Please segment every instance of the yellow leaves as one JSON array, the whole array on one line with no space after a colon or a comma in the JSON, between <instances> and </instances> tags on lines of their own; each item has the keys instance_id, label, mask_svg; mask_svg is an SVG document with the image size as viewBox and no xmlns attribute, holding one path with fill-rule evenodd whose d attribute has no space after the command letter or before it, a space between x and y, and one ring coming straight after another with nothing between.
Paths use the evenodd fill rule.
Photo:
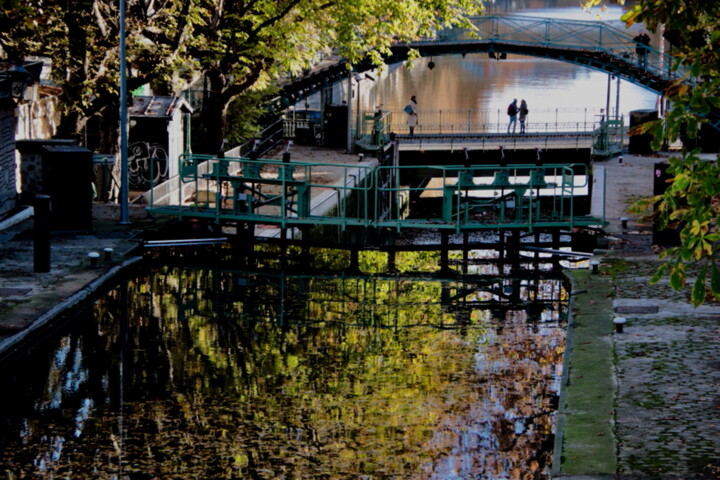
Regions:
<instances>
[{"instance_id":1,"label":"yellow leaves","mask_svg":"<svg viewBox=\"0 0 720 480\"><path fill-rule=\"evenodd\" d=\"M708 232L709 228L709 221L700 222L697 220L693 220L690 227L690 234L697 236L704 236Z\"/></svg>"},{"instance_id":2,"label":"yellow leaves","mask_svg":"<svg viewBox=\"0 0 720 480\"><path fill-rule=\"evenodd\" d=\"M629 27L636 23L637 19L641 12L641 8L640 5L634 5L631 9L621 16L621 20L625 22L626 27Z\"/></svg>"},{"instance_id":3,"label":"yellow leaves","mask_svg":"<svg viewBox=\"0 0 720 480\"><path fill-rule=\"evenodd\" d=\"M686 276L684 266L682 263L678 263L671 271L670 276L670 281L671 287L675 290L680 290L685 285L686 281Z\"/></svg>"},{"instance_id":4,"label":"yellow leaves","mask_svg":"<svg viewBox=\"0 0 720 480\"><path fill-rule=\"evenodd\" d=\"M668 86L665 91L665 95L671 98L684 98L688 96L691 92L691 88L688 84L684 83L684 79L680 79L675 81Z\"/></svg>"},{"instance_id":5,"label":"yellow leaves","mask_svg":"<svg viewBox=\"0 0 720 480\"><path fill-rule=\"evenodd\" d=\"M240 452L233 455L234 466L237 468L243 468L248 466L250 462L249 461L249 457L244 452Z\"/></svg>"},{"instance_id":6,"label":"yellow leaves","mask_svg":"<svg viewBox=\"0 0 720 480\"><path fill-rule=\"evenodd\" d=\"M712 248L711 244L706 241L701 239L696 244L696 246L693 251L693 256L696 260L700 260L703 256L712 254Z\"/></svg>"}]
</instances>

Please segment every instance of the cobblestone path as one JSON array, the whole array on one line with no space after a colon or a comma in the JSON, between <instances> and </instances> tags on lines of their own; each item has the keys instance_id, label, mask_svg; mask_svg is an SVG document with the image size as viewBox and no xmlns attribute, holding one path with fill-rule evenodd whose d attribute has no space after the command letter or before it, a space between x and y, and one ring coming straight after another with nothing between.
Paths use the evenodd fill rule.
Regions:
<instances>
[{"instance_id":1,"label":"cobblestone path","mask_svg":"<svg viewBox=\"0 0 720 480\"><path fill-rule=\"evenodd\" d=\"M649 279L657 265L650 259L627 260L615 280L617 296L614 302L616 313L628 319L623 333L613 335L617 369L616 432L618 444L618 471L622 478L683 479L720 479L720 307L716 304L707 304L695 309L688 303L686 293L673 291L665 281L649 286Z\"/></svg>"}]
</instances>

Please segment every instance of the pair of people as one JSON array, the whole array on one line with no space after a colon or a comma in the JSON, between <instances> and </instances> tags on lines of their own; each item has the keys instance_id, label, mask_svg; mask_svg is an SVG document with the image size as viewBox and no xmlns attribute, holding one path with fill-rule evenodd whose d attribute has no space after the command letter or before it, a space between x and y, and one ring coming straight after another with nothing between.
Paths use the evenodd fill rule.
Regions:
<instances>
[{"instance_id":1,"label":"pair of people","mask_svg":"<svg viewBox=\"0 0 720 480\"><path fill-rule=\"evenodd\" d=\"M638 59L638 66L644 69L647 68L648 50L649 50L650 38L648 34L643 31L633 38L636 44L636 52Z\"/></svg>"},{"instance_id":2,"label":"pair of people","mask_svg":"<svg viewBox=\"0 0 720 480\"><path fill-rule=\"evenodd\" d=\"M515 99L508 105L507 112L509 118L509 122L507 132L515 135L518 119L520 123L520 133L525 134L525 125L528 113L529 113L528 107L526 101L523 99L518 107L517 103L517 99Z\"/></svg>"}]
</instances>

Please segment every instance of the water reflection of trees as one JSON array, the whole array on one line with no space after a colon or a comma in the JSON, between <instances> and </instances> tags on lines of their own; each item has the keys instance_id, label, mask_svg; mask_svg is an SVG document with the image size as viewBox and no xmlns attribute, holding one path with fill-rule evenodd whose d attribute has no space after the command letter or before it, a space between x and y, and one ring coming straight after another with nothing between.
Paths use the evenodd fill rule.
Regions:
<instances>
[{"instance_id":1,"label":"water reflection of trees","mask_svg":"<svg viewBox=\"0 0 720 480\"><path fill-rule=\"evenodd\" d=\"M24 365L16 380L23 394L5 404L5 411L16 415L3 420L2 463L7 478L363 478L546 478L563 341L559 310L549 307L566 295L557 279L539 279L543 289L558 292L543 315L530 322L524 309L507 310L501 323L483 308L483 298L501 295L498 285L476 288L460 282L371 278L343 278L273 275L216 270L189 270L165 267L153 274L131 280L96 303L92 318L83 319L35 364Z\"/></svg>"}]
</instances>

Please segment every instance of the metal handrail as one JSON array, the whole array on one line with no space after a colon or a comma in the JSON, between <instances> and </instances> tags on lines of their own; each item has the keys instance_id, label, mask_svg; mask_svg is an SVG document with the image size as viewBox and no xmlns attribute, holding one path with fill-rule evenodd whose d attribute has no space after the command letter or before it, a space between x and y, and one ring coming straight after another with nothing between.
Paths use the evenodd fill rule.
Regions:
<instances>
[{"instance_id":1,"label":"metal handrail","mask_svg":"<svg viewBox=\"0 0 720 480\"><path fill-rule=\"evenodd\" d=\"M222 157L194 154L184 154L179 157L181 183L191 184L191 189L196 205L208 210L214 210L214 221L235 217L250 220L262 217L262 213L238 213L237 209L231 212L221 206L221 200L227 198L225 190L228 184L255 184L261 186L256 193L262 190L262 185L269 183L279 186L281 193L302 187L306 199L314 200L320 195L336 195L338 201L333 204L337 207L337 213L325 212L314 215L311 211L301 217L310 225L314 219L322 218L324 222L342 225L349 218L364 220L371 217L369 210L371 192L373 191L373 181L372 168L368 165L286 161L273 159L262 159L256 160L246 157ZM297 222L298 218L291 215L288 200L285 196L273 195L274 206L280 206L280 213L274 216L280 219L283 226L290 220ZM324 176L316 171L332 169L341 169L339 177L341 181L334 184L321 183L318 179ZM185 202L186 192L181 188L179 192L178 205L183 206ZM346 200L356 194L359 201L354 205L356 211L350 211L351 203ZM269 175L261 173L269 168L275 169L276 173Z\"/></svg>"},{"instance_id":2,"label":"metal handrail","mask_svg":"<svg viewBox=\"0 0 720 480\"><path fill-rule=\"evenodd\" d=\"M440 179L434 184L419 186L400 185L404 170L419 168L415 166L381 166L304 162L285 162L281 160L254 160L244 157L220 157L186 154L181 157L181 179L186 188L182 188L176 205L149 206L152 211L172 213L181 217L202 218L216 222L243 222L273 224L281 228L325 225L343 228L350 226L388 228L439 228L456 230L486 228L532 228L599 224L603 221L588 216L574 217L574 201L577 194L584 195L589 191L588 167L584 164L532 164L449 166L421 166L428 176ZM421 192L439 197L442 201L442 214L422 214L422 218L405 218L404 210L410 197ZM336 177L342 180L331 185L318 180L329 168L342 169ZM504 171L505 175L500 179L497 174ZM513 207L506 205L512 199ZM584 182L577 177L584 175Z\"/></svg>"},{"instance_id":3,"label":"metal handrail","mask_svg":"<svg viewBox=\"0 0 720 480\"><path fill-rule=\"evenodd\" d=\"M466 109L419 109L418 114L419 121L415 128L415 134L471 135L497 133L506 133L508 124L506 113L502 109L490 110ZM595 131L600 127L605 116L600 110L581 108L572 109L546 108L532 110L525 123L528 132L539 133L556 133L569 132L578 133ZM406 116L403 112L391 111L393 121L389 126L389 132L403 132L407 130L407 126L403 121ZM519 132L520 126L516 124L516 131ZM615 113L611 112L610 118L614 118Z\"/></svg>"},{"instance_id":4,"label":"metal handrail","mask_svg":"<svg viewBox=\"0 0 720 480\"><path fill-rule=\"evenodd\" d=\"M508 179L512 179L504 187L489 183L477 183L468 189L484 189L488 191L517 188L538 189L552 189L556 194L553 199L553 212L549 217L541 216L538 200L532 193L526 196L525 215L513 218L503 217L498 220L498 224L529 227L559 220L567 221L566 208L572 223L574 212L574 198L576 190L587 190L589 186L588 167L584 164L545 164L541 166L535 166L531 164L454 166L423 166L423 169L434 172L432 176L441 179L437 186L426 185L417 187L395 184L385 188L379 179L391 176L398 178L402 169L409 170L416 169L416 166L381 166L375 171L376 199L375 204L379 205L377 198L384 195L392 195L394 210L389 217L380 218L383 212L375 211L374 223L401 229L435 221L450 225L457 230L469 222L462 215L464 206L459 203L452 205L452 219L444 218L428 218L420 220L410 220L403 218L403 200L414 193L421 192L432 195L442 197L449 192L458 197L469 188L459 179L463 176L472 179L479 177L493 178L497 172L506 172ZM556 179L542 188L532 184L532 180L525 181L525 177L532 178L532 171L540 172L542 177ZM497 201L495 193L493 199Z\"/></svg>"},{"instance_id":5,"label":"metal handrail","mask_svg":"<svg viewBox=\"0 0 720 480\"><path fill-rule=\"evenodd\" d=\"M635 63L637 44L627 32L601 21L592 21L546 18L517 15L495 15L491 16L474 16L469 18L474 30L456 28L444 30L435 37L409 43L413 48L430 44L447 43L474 43L481 42L514 45L552 47L602 53L626 63ZM651 46L647 46L647 65L645 70L670 80L687 75L686 69L674 64L673 57Z\"/></svg>"}]
</instances>

